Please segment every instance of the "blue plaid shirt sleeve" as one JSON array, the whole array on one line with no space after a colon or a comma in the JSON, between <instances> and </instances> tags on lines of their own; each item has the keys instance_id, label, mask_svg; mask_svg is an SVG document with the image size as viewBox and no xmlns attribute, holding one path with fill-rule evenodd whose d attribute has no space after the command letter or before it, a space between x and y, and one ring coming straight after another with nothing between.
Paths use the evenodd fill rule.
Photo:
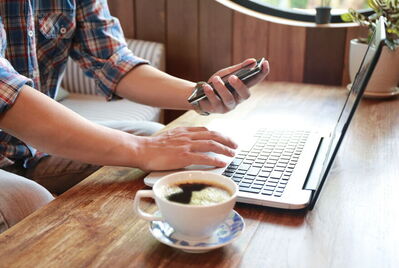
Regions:
<instances>
[{"instance_id":1,"label":"blue plaid shirt sleeve","mask_svg":"<svg viewBox=\"0 0 399 268\"><path fill-rule=\"evenodd\" d=\"M110 15L106 0L93 1L91 0L82 0L77 3L78 7L76 17L76 31L70 56L77 61L89 77L93 77L96 81L99 89L104 92L109 100L115 97L115 92L117 84L125 74L136 66L141 64L148 63L148 61L135 56L127 47L119 21Z\"/></svg>"},{"instance_id":2,"label":"blue plaid shirt sleeve","mask_svg":"<svg viewBox=\"0 0 399 268\"><path fill-rule=\"evenodd\" d=\"M10 63L4 56L6 47L6 35L1 16L0 18L0 114L9 109L12 104L13 104L17 97L21 88L26 84L32 85L32 80L31 80L15 71L15 70Z\"/></svg>"}]
</instances>

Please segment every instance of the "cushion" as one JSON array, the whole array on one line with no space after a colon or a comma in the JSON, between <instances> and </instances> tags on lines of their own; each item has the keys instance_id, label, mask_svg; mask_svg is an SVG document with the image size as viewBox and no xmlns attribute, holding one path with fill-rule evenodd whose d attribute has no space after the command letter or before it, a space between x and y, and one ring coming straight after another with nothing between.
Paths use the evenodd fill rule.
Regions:
<instances>
[{"instance_id":1,"label":"cushion","mask_svg":"<svg viewBox=\"0 0 399 268\"><path fill-rule=\"evenodd\" d=\"M77 93L93 95L103 95L100 91L96 90L95 80L86 76L77 63L70 59L69 58L66 68L65 74L62 82L62 86L70 93ZM127 39L126 41L128 48L132 50L135 55L144 59L149 60L151 65L161 70L165 70L165 54L164 45L160 43L152 42L148 41Z\"/></svg>"},{"instance_id":2,"label":"cushion","mask_svg":"<svg viewBox=\"0 0 399 268\"><path fill-rule=\"evenodd\" d=\"M60 86L58 89L58 90L55 96L55 100L60 102L61 101L68 97L70 93L64 89L64 88Z\"/></svg>"},{"instance_id":3,"label":"cushion","mask_svg":"<svg viewBox=\"0 0 399 268\"><path fill-rule=\"evenodd\" d=\"M62 104L89 120L99 123L105 121L111 121L116 119L122 121L152 121L161 122L160 118L161 112L159 108L157 108L140 104L123 99L111 101L107 101L101 96L77 94L73 93L67 98L60 102Z\"/></svg>"}]
</instances>

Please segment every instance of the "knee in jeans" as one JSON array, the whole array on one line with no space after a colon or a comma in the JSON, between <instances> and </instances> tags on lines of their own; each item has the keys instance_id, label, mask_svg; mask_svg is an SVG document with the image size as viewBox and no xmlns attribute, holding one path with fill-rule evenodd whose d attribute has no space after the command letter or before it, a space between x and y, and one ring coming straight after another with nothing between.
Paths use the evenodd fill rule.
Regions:
<instances>
[{"instance_id":1,"label":"knee in jeans","mask_svg":"<svg viewBox=\"0 0 399 268\"><path fill-rule=\"evenodd\" d=\"M8 178L0 177L0 233L6 229L14 225L41 207L45 205L54 199L52 195L45 188L34 182L19 176L9 173Z\"/></svg>"}]
</instances>

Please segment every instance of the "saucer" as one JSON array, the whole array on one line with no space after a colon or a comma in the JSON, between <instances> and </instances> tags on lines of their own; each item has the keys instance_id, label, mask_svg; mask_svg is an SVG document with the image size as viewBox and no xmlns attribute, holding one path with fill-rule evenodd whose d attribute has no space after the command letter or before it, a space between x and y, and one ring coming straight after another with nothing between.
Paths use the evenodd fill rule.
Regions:
<instances>
[{"instance_id":1,"label":"saucer","mask_svg":"<svg viewBox=\"0 0 399 268\"><path fill-rule=\"evenodd\" d=\"M364 93L364 97L369 98L388 98L393 97L399 95L399 87L395 87L391 92L379 92L373 91L375 92L369 91L365 91ZM352 83L351 83L347 85L347 89L350 90L351 90Z\"/></svg>"},{"instance_id":2,"label":"saucer","mask_svg":"<svg viewBox=\"0 0 399 268\"><path fill-rule=\"evenodd\" d=\"M162 243L172 247L177 248L189 253L203 253L214 249L219 248L231 243L241 234L245 227L245 223L242 217L237 212L233 210L227 218L214 232L210 237L203 239L193 241L179 238L179 236L168 223L161 221L154 221L150 222L150 231L154 237Z\"/></svg>"}]
</instances>

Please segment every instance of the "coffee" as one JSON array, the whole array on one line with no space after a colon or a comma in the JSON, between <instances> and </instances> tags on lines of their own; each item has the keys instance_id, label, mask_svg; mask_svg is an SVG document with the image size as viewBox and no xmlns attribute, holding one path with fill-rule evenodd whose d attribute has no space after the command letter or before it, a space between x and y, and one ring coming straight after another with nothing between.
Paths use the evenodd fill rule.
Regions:
<instances>
[{"instance_id":1,"label":"coffee","mask_svg":"<svg viewBox=\"0 0 399 268\"><path fill-rule=\"evenodd\" d=\"M211 205L221 203L231 198L231 194L228 190L221 186L215 184L199 182L186 182L173 185L169 185L164 187L164 196L170 201L190 205Z\"/></svg>"}]
</instances>

